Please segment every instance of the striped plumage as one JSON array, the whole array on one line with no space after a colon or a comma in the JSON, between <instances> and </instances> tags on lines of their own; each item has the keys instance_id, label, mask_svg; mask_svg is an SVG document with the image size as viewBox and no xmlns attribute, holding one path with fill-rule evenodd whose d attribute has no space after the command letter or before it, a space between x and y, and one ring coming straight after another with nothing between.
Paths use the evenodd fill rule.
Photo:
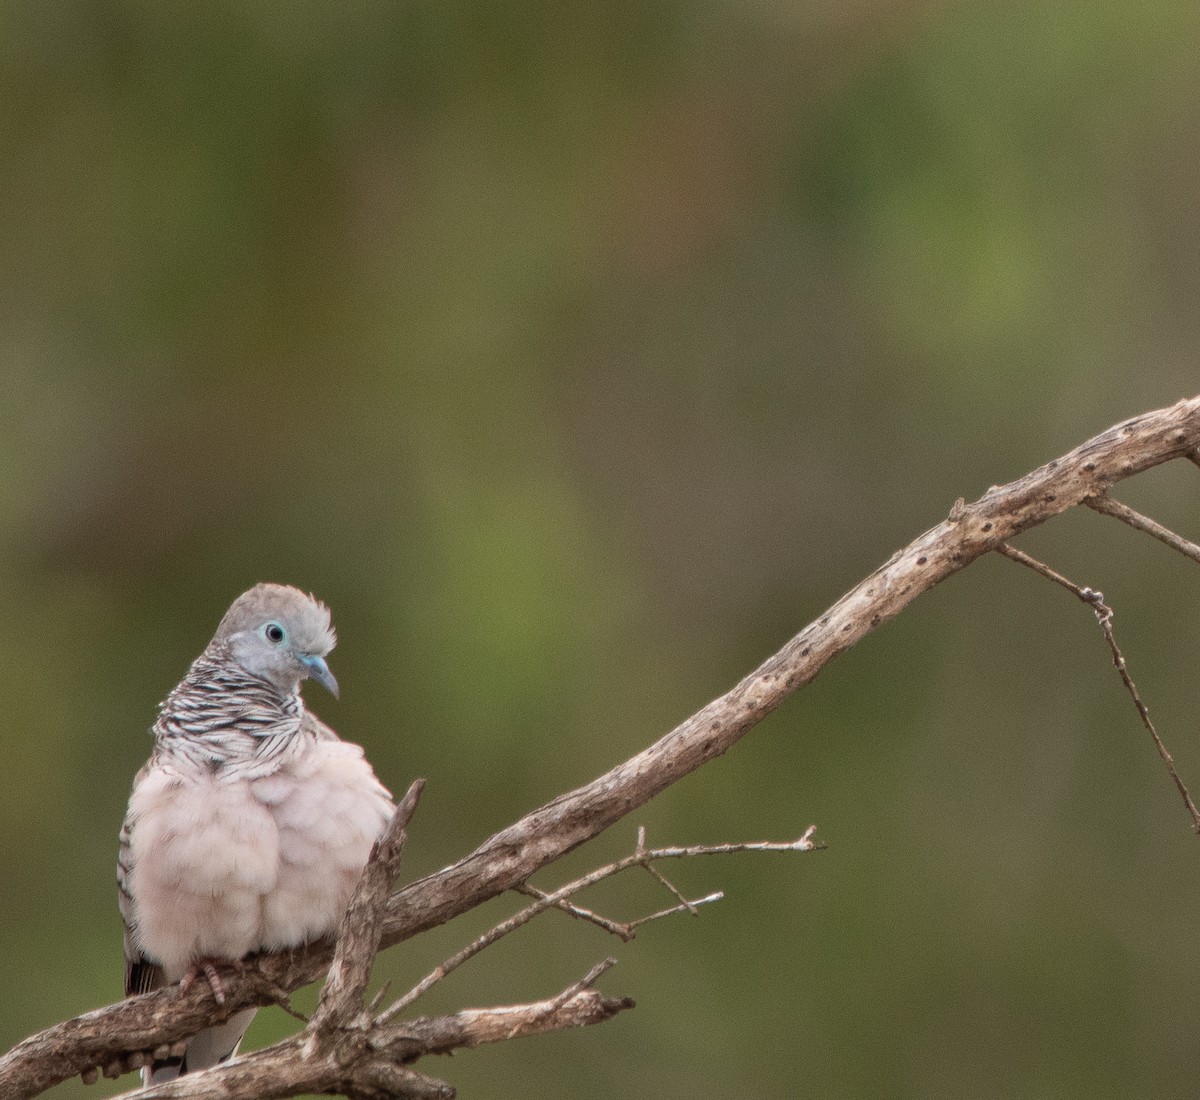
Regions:
<instances>
[{"instance_id":1,"label":"striped plumage","mask_svg":"<svg viewBox=\"0 0 1200 1100\"><path fill-rule=\"evenodd\" d=\"M295 741L306 712L298 690L283 696L272 684L249 675L232 663L227 645L212 645L193 664L188 674L160 706L160 714L152 729L157 741L156 755L176 757L195 765L226 768L241 776L264 774L274 767L276 757Z\"/></svg>"},{"instance_id":2,"label":"striped plumage","mask_svg":"<svg viewBox=\"0 0 1200 1100\"><path fill-rule=\"evenodd\" d=\"M337 685L324 660L335 640L325 607L292 587L260 584L234 602L208 647L162 704L154 726L155 750L136 778L121 836L118 864L119 903L125 925L126 995L138 994L195 974L206 963L237 960L251 952L293 946L334 932L370 848L393 812L389 794L375 777L360 748L345 742L306 710L298 688L304 678L315 678L336 694ZM143 1072L146 1083L162 1081L232 1056L253 1014L252 1009L190 1040L185 1057Z\"/></svg>"}]
</instances>

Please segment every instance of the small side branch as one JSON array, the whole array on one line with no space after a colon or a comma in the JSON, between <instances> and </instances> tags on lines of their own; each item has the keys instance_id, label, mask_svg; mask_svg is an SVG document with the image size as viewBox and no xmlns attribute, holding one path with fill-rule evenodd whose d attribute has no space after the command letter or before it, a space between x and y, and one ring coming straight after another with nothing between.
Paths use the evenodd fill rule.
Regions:
<instances>
[{"instance_id":1,"label":"small side branch","mask_svg":"<svg viewBox=\"0 0 1200 1100\"><path fill-rule=\"evenodd\" d=\"M1117 519L1135 529L1150 535L1194 561L1200 563L1200 546L1186 539L1150 518L1105 494L1101 494L1084 499L1083 503L1097 512Z\"/></svg>"},{"instance_id":2,"label":"small side branch","mask_svg":"<svg viewBox=\"0 0 1200 1100\"><path fill-rule=\"evenodd\" d=\"M1103 593L1091 588L1079 586L1040 561L1008 544L1002 544L996 548L999 553L1063 587L1093 609L1116 668L1124 686L1133 701L1143 725L1150 735L1157 751L1163 761L1192 821L1194 831L1200 835L1200 812L1179 775L1172 757L1151 719L1134 681L1129 673L1126 660L1115 639L1112 623L1114 612L1103 600Z\"/></svg>"},{"instance_id":3,"label":"small side branch","mask_svg":"<svg viewBox=\"0 0 1200 1100\"><path fill-rule=\"evenodd\" d=\"M592 988L597 979L614 965L617 960L608 958L595 965L588 974L551 999L527 1004L479 1009L465 1009L446 1017L421 1018L384 1030L378 1044L398 1060L408 1062L416 1054L449 1053L455 1049L475 1046L604 1022L623 1011L636 1006L631 998L605 996Z\"/></svg>"},{"instance_id":4,"label":"small side branch","mask_svg":"<svg viewBox=\"0 0 1200 1100\"><path fill-rule=\"evenodd\" d=\"M646 857L652 860L687 858L698 856L735 854L751 852L774 853L802 852L823 850L828 846L814 839L816 825L810 825L798 840L779 842L761 841L702 846L674 847L651 849L645 853Z\"/></svg>"}]
</instances>

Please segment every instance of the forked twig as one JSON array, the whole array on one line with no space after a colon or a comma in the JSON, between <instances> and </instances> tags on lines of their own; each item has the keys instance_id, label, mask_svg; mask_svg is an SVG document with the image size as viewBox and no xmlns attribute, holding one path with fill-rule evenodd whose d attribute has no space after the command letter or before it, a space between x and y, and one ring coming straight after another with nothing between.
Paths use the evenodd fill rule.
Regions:
<instances>
[{"instance_id":1,"label":"forked twig","mask_svg":"<svg viewBox=\"0 0 1200 1100\"><path fill-rule=\"evenodd\" d=\"M723 891L716 891L701 898L690 900L684 900L681 904L626 922L624 927L631 933L638 928L654 921L686 911L694 915L699 915L697 907L718 901L723 900L725 895Z\"/></svg>"},{"instance_id":2,"label":"forked twig","mask_svg":"<svg viewBox=\"0 0 1200 1100\"><path fill-rule=\"evenodd\" d=\"M655 867L646 847L646 832L644 826L639 826L636 851L641 857L641 866L665 888L679 900L681 907L686 909L695 916L698 912L694 904L687 899L680 890Z\"/></svg>"},{"instance_id":3,"label":"forked twig","mask_svg":"<svg viewBox=\"0 0 1200 1100\"><path fill-rule=\"evenodd\" d=\"M605 917L587 908L574 903L566 899L561 899L550 902L551 906L571 916L594 924L626 942L634 938L625 925ZM538 899L549 900L550 895L527 882L519 884L513 888L514 892Z\"/></svg>"},{"instance_id":4,"label":"forked twig","mask_svg":"<svg viewBox=\"0 0 1200 1100\"><path fill-rule=\"evenodd\" d=\"M645 848L645 828L639 827L637 847L632 854L596 869L550 893L534 889L536 901L485 932L436 967L375 1018L378 1025L386 1024L412 1004L430 988L483 950L551 908L561 907L570 897L588 887L634 866L649 867L654 860L747 852L803 852L823 849L825 845L814 841L815 826L810 826L799 839L787 842L754 842L656 849ZM573 905L570 909L571 915L592 921L626 941L632 939L636 928L649 922L685 910L696 913L698 906L719 900L724 895L718 892L690 902L672 885L664 879L668 889L680 899L681 905L629 922L615 922Z\"/></svg>"}]
</instances>

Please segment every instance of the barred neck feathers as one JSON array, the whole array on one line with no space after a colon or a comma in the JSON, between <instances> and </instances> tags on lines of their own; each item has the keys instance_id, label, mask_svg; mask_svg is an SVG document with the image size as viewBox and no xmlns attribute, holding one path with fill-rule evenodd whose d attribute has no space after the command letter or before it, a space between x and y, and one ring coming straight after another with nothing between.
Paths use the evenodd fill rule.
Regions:
<instances>
[{"instance_id":1,"label":"barred neck feathers","mask_svg":"<svg viewBox=\"0 0 1200 1100\"><path fill-rule=\"evenodd\" d=\"M159 751L214 772L227 771L231 778L271 773L283 762L285 751L297 741L305 711L298 688L286 695L270 682L252 675L230 659L224 645L215 641L193 664L184 680L165 699L153 728Z\"/></svg>"}]
</instances>

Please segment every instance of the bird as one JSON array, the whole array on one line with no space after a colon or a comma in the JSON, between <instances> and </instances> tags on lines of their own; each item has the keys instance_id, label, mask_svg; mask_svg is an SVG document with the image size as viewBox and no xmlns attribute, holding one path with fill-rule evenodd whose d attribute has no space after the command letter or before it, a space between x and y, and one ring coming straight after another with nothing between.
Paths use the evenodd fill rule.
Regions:
<instances>
[{"instance_id":1,"label":"bird","mask_svg":"<svg viewBox=\"0 0 1200 1100\"><path fill-rule=\"evenodd\" d=\"M345 741L306 709L299 687L311 679L339 698L339 686L325 659L337 641L327 606L292 586L262 582L237 598L223 617L211 641L159 707L151 756L136 776L120 834L117 877L120 912L124 922L125 996L132 996L178 982L185 987L204 977L218 1002L225 1002L219 971L254 952L282 950L334 934L373 846L395 810L391 795L376 776L361 747ZM142 1069L143 1084L156 1084L233 1058L256 1010L247 1009L189 1039L183 1056L152 1061Z\"/></svg>"}]
</instances>

